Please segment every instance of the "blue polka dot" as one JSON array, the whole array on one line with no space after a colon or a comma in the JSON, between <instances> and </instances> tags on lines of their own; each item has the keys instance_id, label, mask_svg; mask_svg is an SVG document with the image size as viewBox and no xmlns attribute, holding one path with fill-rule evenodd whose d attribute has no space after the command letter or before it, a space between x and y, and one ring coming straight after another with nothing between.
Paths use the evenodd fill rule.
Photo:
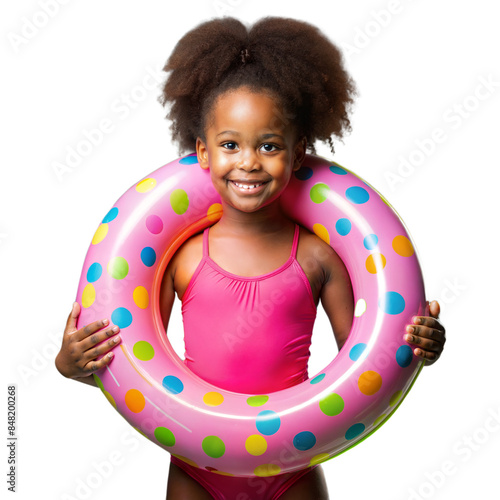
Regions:
<instances>
[{"instance_id":1,"label":"blue polka dot","mask_svg":"<svg viewBox=\"0 0 500 500\"><path fill-rule=\"evenodd\" d=\"M413 352L410 346L406 345L401 345L398 349L396 353L396 360L399 365L404 368L410 365L412 361L413 357Z\"/></svg>"},{"instance_id":2,"label":"blue polka dot","mask_svg":"<svg viewBox=\"0 0 500 500\"><path fill-rule=\"evenodd\" d=\"M144 265L148 267L150 267L154 265L156 260L156 254L153 248L149 247L146 247L142 249L141 254L141 259Z\"/></svg>"},{"instance_id":3,"label":"blue polka dot","mask_svg":"<svg viewBox=\"0 0 500 500\"><path fill-rule=\"evenodd\" d=\"M365 237L363 242L364 246L367 250L372 250L376 247L378 243L378 239L377 235L373 234L370 234Z\"/></svg>"},{"instance_id":4,"label":"blue polka dot","mask_svg":"<svg viewBox=\"0 0 500 500\"><path fill-rule=\"evenodd\" d=\"M170 375L163 377L162 383L163 387L169 392L173 394L177 394L181 393L184 389L184 386L181 380L177 377Z\"/></svg>"},{"instance_id":5,"label":"blue polka dot","mask_svg":"<svg viewBox=\"0 0 500 500\"><path fill-rule=\"evenodd\" d=\"M107 214L104 218L103 217L102 223L108 223L114 220L117 216L119 212L118 208L117 207L113 207Z\"/></svg>"},{"instance_id":6,"label":"blue polka dot","mask_svg":"<svg viewBox=\"0 0 500 500\"><path fill-rule=\"evenodd\" d=\"M129 310L123 307L119 307L112 312L111 317L111 321L116 325L122 329L128 327L132 322L132 315Z\"/></svg>"},{"instance_id":7,"label":"blue polka dot","mask_svg":"<svg viewBox=\"0 0 500 500\"><path fill-rule=\"evenodd\" d=\"M345 218L340 218L342 219L337 220L335 227L339 235L344 236L348 234L351 230L352 225L349 219Z\"/></svg>"},{"instance_id":8,"label":"blue polka dot","mask_svg":"<svg viewBox=\"0 0 500 500\"><path fill-rule=\"evenodd\" d=\"M311 449L316 443L316 437L312 432L308 431L304 431L297 434L293 439L293 444L296 449L301 451L305 451Z\"/></svg>"},{"instance_id":9,"label":"blue polka dot","mask_svg":"<svg viewBox=\"0 0 500 500\"><path fill-rule=\"evenodd\" d=\"M331 165L333 166L330 166L330 171L338 175L346 175L347 173L347 171L340 167L335 165Z\"/></svg>"},{"instance_id":10,"label":"blue polka dot","mask_svg":"<svg viewBox=\"0 0 500 500\"><path fill-rule=\"evenodd\" d=\"M361 204L366 203L369 199L369 193L362 187L355 186L347 189L345 194L347 199L351 202L357 204Z\"/></svg>"},{"instance_id":11,"label":"blue polka dot","mask_svg":"<svg viewBox=\"0 0 500 500\"><path fill-rule=\"evenodd\" d=\"M356 423L349 428L345 434L345 439L347 440L351 440L360 435L365 429L365 425L361 423Z\"/></svg>"},{"instance_id":12,"label":"blue polka dot","mask_svg":"<svg viewBox=\"0 0 500 500\"><path fill-rule=\"evenodd\" d=\"M281 424L280 418L276 412L268 410L264 410L257 415L257 419L256 424L257 429L261 434L268 435L272 435L276 433L279 429Z\"/></svg>"},{"instance_id":13,"label":"blue polka dot","mask_svg":"<svg viewBox=\"0 0 500 500\"><path fill-rule=\"evenodd\" d=\"M325 378L325 374L324 373L317 376L310 380L311 385L312 384L316 384L320 382Z\"/></svg>"},{"instance_id":14,"label":"blue polka dot","mask_svg":"<svg viewBox=\"0 0 500 500\"><path fill-rule=\"evenodd\" d=\"M385 295L381 296L379 300L379 306L381 310L388 314L395 315L399 314L404 311L405 307L405 301L402 295L394 291L390 291L385 293Z\"/></svg>"},{"instance_id":15,"label":"blue polka dot","mask_svg":"<svg viewBox=\"0 0 500 500\"><path fill-rule=\"evenodd\" d=\"M102 273L102 267L99 263L95 262L89 268L87 272L87 282L92 283L96 281L101 277Z\"/></svg>"},{"instance_id":16,"label":"blue polka dot","mask_svg":"<svg viewBox=\"0 0 500 500\"><path fill-rule=\"evenodd\" d=\"M313 170L309 167L305 166L302 166L299 170L295 172L295 177L300 180L304 181L309 179L311 178L313 174Z\"/></svg>"},{"instance_id":17,"label":"blue polka dot","mask_svg":"<svg viewBox=\"0 0 500 500\"><path fill-rule=\"evenodd\" d=\"M179 160L179 163L185 165L190 165L198 163L198 160L196 155L189 155Z\"/></svg>"},{"instance_id":18,"label":"blue polka dot","mask_svg":"<svg viewBox=\"0 0 500 500\"><path fill-rule=\"evenodd\" d=\"M349 353L349 356L352 361L355 361L359 359L359 358L365 350L367 346L365 343L358 343L352 347Z\"/></svg>"}]
</instances>

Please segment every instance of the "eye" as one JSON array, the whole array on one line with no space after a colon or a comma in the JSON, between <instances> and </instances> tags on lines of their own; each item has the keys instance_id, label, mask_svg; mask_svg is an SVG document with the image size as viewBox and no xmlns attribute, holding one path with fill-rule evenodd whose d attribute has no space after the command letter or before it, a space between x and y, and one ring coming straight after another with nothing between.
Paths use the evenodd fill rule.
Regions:
<instances>
[{"instance_id":1,"label":"eye","mask_svg":"<svg viewBox=\"0 0 500 500\"><path fill-rule=\"evenodd\" d=\"M237 148L237 144L234 142L227 142L223 144L222 143L222 147L229 150L235 150Z\"/></svg>"},{"instance_id":2,"label":"eye","mask_svg":"<svg viewBox=\"0 0 500 500\"><path fill-rule=\"evenodd\" d=\"M272 152L276 151L280 149L279 146L276 145L271 143L265 143L260 147L266 152Z\"/></svg>"}]
</instances>

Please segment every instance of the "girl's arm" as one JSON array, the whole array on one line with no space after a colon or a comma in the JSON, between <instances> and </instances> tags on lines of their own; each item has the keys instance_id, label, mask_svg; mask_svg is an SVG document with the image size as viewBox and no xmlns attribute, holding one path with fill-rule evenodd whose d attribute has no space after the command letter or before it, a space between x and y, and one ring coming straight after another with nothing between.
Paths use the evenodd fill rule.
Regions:
<instances>
[{"instance_id":1,"label":"girl's arm","mask_svg":"<svg viewBox=\"0 0 500 500\"><path fill-rule=\"evenodd\" d=\"M321 262L323 270L324 279L320 297L323 307L330 321L339 350L341 349L347 339L352 325L354 312L354 304L352 286L347 270L344 264L337 254L330 247L327 250L323 249Z\"/></svg>"}]
</instances>

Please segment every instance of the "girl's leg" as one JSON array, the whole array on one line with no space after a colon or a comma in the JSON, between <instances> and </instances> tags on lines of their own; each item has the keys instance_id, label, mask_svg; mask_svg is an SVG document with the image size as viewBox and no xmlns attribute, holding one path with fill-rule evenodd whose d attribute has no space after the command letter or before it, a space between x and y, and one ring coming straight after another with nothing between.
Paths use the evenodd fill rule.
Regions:
<instances>
[{"instance_id":1,"label":"girl's leg","mask_svg":"<svg viewBox=\"0 0 500 500\"><path fill-rule=\"evenodd\" d=\"M278 500L328 500L329 498L326 483L323 471L321 467L316 467L293 483L293 485L280 496Z\"/></svg>"},{"instance_id":2,"label":"girl's leg","mask_svg":"<svg viewBox=\"0 0 500 500\"><path fill-rule=\"evenodd\" d=\"M166 500L173 500L186 499L193 500L213 500L212 496L195 480L179 467L171 462L170 467L167 488L167 493Z\"/></svg>"}]
</instances>

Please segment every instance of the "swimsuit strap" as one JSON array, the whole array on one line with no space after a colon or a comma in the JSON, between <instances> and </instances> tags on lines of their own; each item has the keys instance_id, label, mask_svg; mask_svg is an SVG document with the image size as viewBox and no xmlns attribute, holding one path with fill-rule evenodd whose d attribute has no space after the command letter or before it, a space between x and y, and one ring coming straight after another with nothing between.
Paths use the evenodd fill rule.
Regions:
<instances>
[{"instance_id":1,"label":"swimsuit strap","mask_svg":"<svg viewBox=\"0 0 500 500\"><path fill-rule=\"evenodd\" d=\"M203 237L203 257L208 257L209 255L208 241L209 231L209 227L208 227L204 230Z\"/></svg>"},{"instance_id":2,"label":"swimsuit strap","mask_svg":"<svg viewBox=\"0 0 500 500\"><path fill-rule=\"evenodd\" d=\"M297 251L299 238L300 228L298 224L295 224L295 229L292 247L291 253L291 257L296 258Z\"/></svg>"}]
</instances>

